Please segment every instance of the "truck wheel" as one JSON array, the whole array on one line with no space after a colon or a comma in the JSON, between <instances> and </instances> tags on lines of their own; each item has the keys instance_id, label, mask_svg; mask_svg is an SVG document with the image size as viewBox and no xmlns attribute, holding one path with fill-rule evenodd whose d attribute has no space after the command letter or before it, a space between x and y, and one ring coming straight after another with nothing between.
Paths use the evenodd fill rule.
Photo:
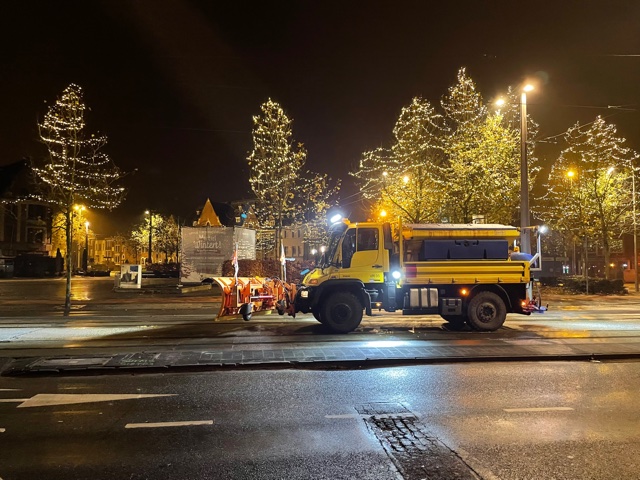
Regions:
<instances>
[{"instance_id":1,"label":"truck wheel","mask_svg":"<svg viewBox=\"0 0 640 480\"><path fill-rule=\"evenodd\" d=\"M353 294L346 292L337 292L330 295L326 300L321 312L322 323L335 333L347 333L354 330L361 322L363 314L363 308L359 301Z\"/></svg>"},{"instance_id":2,"label":"truck wheel","mask_svg":"<svg viewBox=\"0 0 640 480\"><path fill-rule=\"evenodd\" d=\"M453 330L457 331L462 330L466 327L467 317L463 315L440 315L447 322L446 329Z\"/></svg>"},{"instance_id":3,"label":"truck wheel","mask_svg":"<svg viewBox=\"0 0 640 480\"><path fill-rule=\"evenodd\" d=\"M315 308L311 310L311 312L314 317L318 322L323 323L323 321L322 321L319 309Z\"/></svg>"},{"instance_id":4,"label":"truck wheel","mask_svg":"<svg viewBox=\"0 0 640 480\"><path fill-rule=\"evenodd\" d=\"M242 316L243 320L248 321L251 319L252 313L252 304L250 303L246 303L241 305L239 312Z\"/></svg>"},{"instance_id":5,"label":"truck wheel","mask_svg":"<svg viewBox=\"0 0 640 480\"><path fill-rule=\"evenodd\" d=\"M490 292L481 292L471 299L468 308L468 317L467 321L470 327L479 331L494 331L498 329L503 325L506 318L506 308L504 302L497 294Z\"/></svg>"}]
</instances>

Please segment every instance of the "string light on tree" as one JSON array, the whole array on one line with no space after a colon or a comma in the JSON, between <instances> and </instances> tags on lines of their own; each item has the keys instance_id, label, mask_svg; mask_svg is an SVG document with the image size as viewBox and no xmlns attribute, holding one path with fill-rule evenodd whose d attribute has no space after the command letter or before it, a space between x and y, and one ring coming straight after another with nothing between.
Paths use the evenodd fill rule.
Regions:
<instances>
[{"instance_id":1,"label":"string light on tree","mask_svg":"<svg viewBox=\"0 0 640 480\"><path fill-rule=\"evenodd\" d=\"M65 218L64 228L66 239L66 275L67 279L64 314L68 316L71 306L71 250L73 231L74 206L78 201L92 209L106 208L111 209L117 207L124 198L125 190L118 183L124 175L115 165L102 149L108 143L105 135L90 134L86 132L85 114L87 108L84 102L82 88L72 83L63 91L61 96L49 108L38 128L40 141L47 147L48 158L34 168L43 199L55 207Z\"/></svg>"}]
</instances>

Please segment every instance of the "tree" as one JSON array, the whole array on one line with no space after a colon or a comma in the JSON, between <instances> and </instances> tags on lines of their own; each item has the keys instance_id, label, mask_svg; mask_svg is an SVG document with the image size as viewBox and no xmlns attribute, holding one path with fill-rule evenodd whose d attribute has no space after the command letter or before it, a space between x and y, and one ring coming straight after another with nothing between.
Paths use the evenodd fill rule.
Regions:
<instances>
[{"instance_id":1,"label":"tree","mask_svg":"<svg viewBox=\"0 0 640 480\"><path fill-rule=\"evenodd\" d=\"M327 213L330 208L336 204L336 200L340 187L340 181L332 182L332 180L327 174L323 174L307 171L301 178L301 187L298 202L301 212L301 218L298 219L298 223L302 223L304 228L304 241L308 249L315 249L319 250L322 245L327 245L328 241L328 232Z\"/></svg>"},{"instance_id":2,"label":"tree","mask_svg":"<svg viewBox=\"0 0 640 480\"><path fill-rule=\"evenodd\" d=\"M169 217L163 220L157 229L155 234L157 238L158 249L165 253L165 260L168 261L170 257L175 259L178 252L180 241L180 231L179 226L172 214Z\"/></svg>"},{"instance_id":3,"label":"tree","mask_svg":"<svg viewBox=\"0 0 640 480\"><path fill-rule=\"evenodd\" d=\"M383 213L395 218L400 217L411 223L420 223L428 221L437 221L441 211L441 206L432 193L438 189L436 170L441 169L444 161L442 149L442 118L427 100L416 97L409 106L403 108L393 130L394 142L391 149L380 148L363 154L358 170L352 173L360 182L363 196L374 201L374 212Z\"/></svg>"},{"instance_id":4,"label":"tree","mask_svg":"<svg viewBox=\"0 0 640 480\"><path fill-rule=\"evenodd\" d=\"M70 300L71 288L71 249L72 245L75 205L82 204L90 208L116 208L124 198L125 192L119 184L123 174L102 150L108 141L106 136L85 133L85 107L82 90L78 85L70 84L54 104L50 106L42 122L38 124L39 139L47 147L48 155L34 170L39 181L43 198L55 207L64 217L64 227L66 246L65 260L66 266L66 288L64 314L69 316L71 304Z\"/></svg>"},{"instance_id":5,"label":"tree","mask_svg":"<svg viewBox=\"0 0 640 480\"><path fill-rule=\"evenodd\" d=\"M513 124L515 108L510 105L509 116L487 111L473 81L463 68L458 71L457 82L441 100L442 115L428 101L415 97L409 106L403 108L393 131L393 142L390 148L383 147L364 153L357 170L352 173L358 180L363 196L373 202L374 210L414 223L447 221L459 223L472 222L474 215L482 215L487 222L510 223L515 219L519 203L519 174L520 157L519 148L519 124ZM530 159L532 179L538 170L537 159L531 154ZM535 142L529 142L531 150Z\"/></svg>"},{"instance_id":6,"label":"tree","mask_svg":"<svg viewBox=\"0 0 640 480\"><path fill-rule=\"evenodd\" d=\"M550 225L563 232L567 239L581 239L586 250L589 237L602 247L605 261L605 274L608 279L610 275L609 259L610 261L611 241L623 231L625 220L631 217L633 203L631 183L638 154L624 145L625 139L616 136L616 128L599 117L586 128L577 123L566 131L565 138L567 145L552 167L548 183L548 192L540 215ZM584 249L582 262L586 262ZM584 268L584 274L589 273Z\"/></svg>"},{"instance_id":7,"label":"tree","mask_svg":"<svg viewBox=\"0 0 640 480\"><path fill-rule=\"evenodd\" d=\"M299 212L294 200L299 192L299 179L306 160L307 151L301 143L295 144L292 138L292 122L278 103L270 99L261 105L261 114L253 117L253 149L247 159L250 169L249 183L256 198L255 211L261 230L275 230L275 236L266 235L262 237L274 239L274 255L279 255L280 232L286 221L290 221Z\"/></svg>"},{"instance_id":8,"label":"tree","mask_svg":"<svg viewBox=\"0 0 640 480\"><path fill-rule=\"evenodd\" d=\"M152 252L165 252L162 235L159 233L164 230L167 219L160 214L151 212L151 223L148 216L135 225L129 236L130 240L136 251L148 253L150 233L151 226L151 244ZM145 254L140 256L148 256Z\"/></svg>"}]
</instances>

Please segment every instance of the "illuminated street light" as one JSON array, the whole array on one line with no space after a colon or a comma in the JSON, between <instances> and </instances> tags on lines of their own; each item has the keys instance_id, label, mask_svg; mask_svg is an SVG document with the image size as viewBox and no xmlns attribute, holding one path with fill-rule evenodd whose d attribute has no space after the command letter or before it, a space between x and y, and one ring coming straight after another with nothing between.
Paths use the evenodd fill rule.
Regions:
<instances>
[{"instance_id":1,"label":"illuminated street light","mask_svg":"<svg viewBox=\"0 0 640 480\"><path fill-rule=\"evenodd\" d=\"M532 85L528 84L523 87L521 95L521 187L521 203L520 207L521 213L521 219L520 223L521 229L521 251L525 253L531 253L531 249L529 233L527 229L530 225L529 198L529 193L528 168L526 147L527 139L527 128L526 93L531 91L535 88Z\"/></svg>"},{"instance_id":2,"label":"illuminated street light","mask_svg":"<svg viewBox=\"0 0 640 480\"><path fill-rule=\"evenodd\" d=\"M572 232L572 244L573 249L572 266L572 275L576 275L577 266L576 259L576 241L575 236ZM566 174L570 181L570 185L571 195L573 195L573 177L575 176L575 172L573 170L569 170Z\"/></svg>"},{"instance_id":3,"label":"illuminated street light","mask_svg":"<svg viewBox=\"0 0 640 480\"><path fill-rule=\"evenodd\" d=\"M409 177L410 176L406 175L402 177L404 178L402 179L405 184L407 184L409 181Z\"/></svg>"},{"instance_id":4,"label":"illuminated street light","mask_svg":"<svg viewBox=\"0 0 640 480\"><path fill-rule=\"evenodd\" d=\"M380 211L380 217L386 217L387 215L386 209L385 211L384 209Z\"/></svg>"},{"instance_id":5,"label":"illuminated street light","mask_svg":"<svg viewBox=\"0 0 640 480\"><path fill-rule=\"evenodd\" d=\"M505 99L501 97L494 102L494 103L497 107L501 107L505 105L506 103Z\"/></svg>"},{"instance_id":6,"label":"illuminated street light","mask_svg":"<svg viewBox=\"0 0 640 480\"><path fill-rule=\"evenodd\" d=\"M151 265L152 263L152 214L150 210L146 210L145 213L149 218L149 227L148 248L148 264Z\"/></svg>"},{"instance_id":7,"label":"illuminated street light","mask_svg":"<svg viewBox=\"0 0 640 480\"><path fill-rule=\"evenodd\" d=\"M83 258L83 269L85 273L85 275L88 271L88 241L89 227L90 223L89 221L85 221L85 252Z\"/></svg>"}]
</instances>

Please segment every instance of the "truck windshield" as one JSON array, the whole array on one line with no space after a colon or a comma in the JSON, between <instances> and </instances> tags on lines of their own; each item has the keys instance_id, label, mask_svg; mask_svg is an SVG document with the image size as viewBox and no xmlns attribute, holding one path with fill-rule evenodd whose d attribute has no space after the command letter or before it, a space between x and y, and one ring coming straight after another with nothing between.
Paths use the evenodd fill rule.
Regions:
<instances>
[{"instance_id":1,"label":"truck windshield","mask_svg":"<svg viewBox=\"0 0 640 480\"><path fill-rule=\"evenodd\" d=\"M321 260L321 267L323 268L329 266L334 262L340 240L348 227L345 223L340 222L330 227L330 237L328 247Z\"/></svg>"}]
</instances>

